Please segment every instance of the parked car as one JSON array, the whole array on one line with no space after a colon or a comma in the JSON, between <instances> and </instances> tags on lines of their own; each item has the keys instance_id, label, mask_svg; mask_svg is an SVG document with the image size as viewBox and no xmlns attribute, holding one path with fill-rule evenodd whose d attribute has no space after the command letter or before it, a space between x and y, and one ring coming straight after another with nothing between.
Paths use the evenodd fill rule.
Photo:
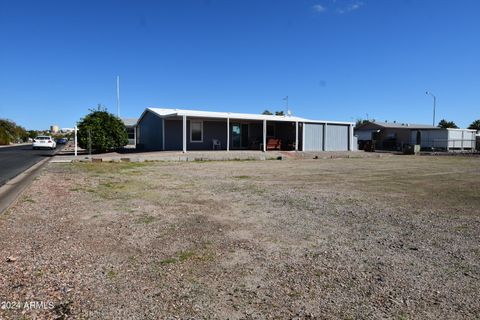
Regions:
<instances>
[{"instance_id":1,"label":"parked car","mask_svg":"<svg viewBox=\"0 0 480 320\"><path fill-rule=\"evenodd\" d=\"M57 142L57 144L66 144L68 141L68 139L66 138L60 138Z\"/></svg>"},{"instance_id":2,"label":"parked car","mask_svg":"<svg viewBox=\"0 0 480 320\"><path fill-rule=\"evenodd\" d=\"M34 150L42 148L47 148L52 149L52 150L56 148L56 143L54 139L50 136L37 136L37 137L33 139L33 148Z\"/></svg>"}]
</instances>

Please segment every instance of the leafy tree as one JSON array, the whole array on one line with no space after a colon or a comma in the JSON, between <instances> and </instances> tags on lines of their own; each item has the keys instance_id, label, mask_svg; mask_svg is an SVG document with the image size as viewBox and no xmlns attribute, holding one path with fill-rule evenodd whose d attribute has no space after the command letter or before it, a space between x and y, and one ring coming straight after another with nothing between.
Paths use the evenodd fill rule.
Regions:
<instances>
[{"instance_id":1,"label":"leafy tree","mask_svg":"<svg viewBox=\"0 0 480 320\"><path fill-rule=\"evenodd\" d=\"M273 115L273 113L268 110L265 110L265 112L264 110L262 114L265 115Z\"/></svg>"},{"instance_id":2,"label":"leafy tree","mask_svg":"<svg viewBox=\"0 0 480 320\"><path fill-rule=\"evenodd\" d=\"M468 128L469 129L471 129L479 131L480 129L480 119L478 120L476 120L472 122Z\"/></svg>"},{"instance_id":3,"label":"leafy tree","mask_svg":"<svg viewBox=\"0 0 480 320\"><path fill-rule=\"evenodd\" d=\"M40 133L36 130L28 130L27 132L28 138L34 139L37 135L38 137L38 133Z\"/></svg>"},{"instance_id":4,"label":"leafy tree","mask_svg":"<svg viewBox=\"0 0 480 320\"><path fill-rule=\"evenodd\" d=\"M23 127L16 125L16 123L12 121L4 119L0 119L0 145L11 144L9 143L15 142L24 141L28 138L25 130Z\"/></svg>"},{"instance_id":5,"label":"leafy tree","mask_svg":"<svg viewBox=\"0 0 480 320\"><path fill-rule=\"evenodd\" d=\"M284 114L285 116L284 111L275 111L275 115L278 116L284 116Z\"/></svg>"},{"instance_id":6,"label":"leafy tree","mask_svg":"<svg viewBox=\"0 0 480 320\"><path fill-rule=\"evenodd\" d=\"M104 152L122 147L128 144L128 136L123 122L116 116L99 107L98 110L90 110L90 113L82 119L78 125L78 139L80 147L85 149L89 149L89 141L90 139L92 149L98 152Z\"/></svg>"},{"instance_id":7,"label":"leafy tree","mask_svg":"<svg viewBox=\"0 0 480 320\"><path fill-rule=\"evenodd\" d=\"M356 121L355 128L357 128L363 125L371 122L370 120L358 119Z\"/></svg>"},{"instance_id":8,"label":"leafy tree","mask_svg":"<svg viewBox=\"0 0 480 320\"><path fill-rule=\"evenodd\" d=\"M458 126L452 121L448 121L444 119L443 119L438 123L438 127L441 128L458 128Z\"/></svg>"}]
</instances>

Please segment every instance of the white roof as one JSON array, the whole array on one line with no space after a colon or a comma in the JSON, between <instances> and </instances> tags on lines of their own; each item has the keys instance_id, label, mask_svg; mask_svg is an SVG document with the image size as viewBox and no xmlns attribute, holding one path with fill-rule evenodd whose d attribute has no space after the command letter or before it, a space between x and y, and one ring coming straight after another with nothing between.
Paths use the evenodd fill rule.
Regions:
<instances>
[{"instance_id":1,"label":"white roof","mask_svg":"<svg viewBox=\"0 0 480 320\"><path fill-rule=\"evenodd\" d=\"M182 116L193 117L216 118L228 119L226 118L241 120L256 120L279 121L296 122L321 123L343 124L354 125L350 122L322 121L323 120L311 120L299 117L286 115L282 116L274 115L252 114L243 113L221 112L202 111L196 110L179 109L159 108L155 108L151 107L146 109L162 117Z\"/></svg>"}]
</instances>

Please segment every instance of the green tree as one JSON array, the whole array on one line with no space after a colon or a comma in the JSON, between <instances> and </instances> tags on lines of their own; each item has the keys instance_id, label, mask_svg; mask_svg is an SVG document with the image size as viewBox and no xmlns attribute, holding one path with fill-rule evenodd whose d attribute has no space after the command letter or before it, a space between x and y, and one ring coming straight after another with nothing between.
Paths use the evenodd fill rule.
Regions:
<instances>
[{"instance_id":1,"label":"green tree","mask_svg":"<svg viewBox=\"0 0 480 320\"><path fill-rule=\"evenodd\" d=\"M478 120L476 120L472 122L468 128L469 129L478 130L476 131L480 130L480 119Z\"/></svg>"},{"instance_id":2,"label":"green tree","mask_svg":"<svg viewBox=\"0 0 480 320\"><path fill-rule=\"evenodd\" d=\"M458 128L458 126L452 121L448 121L444 119L443 119L438 123L438 127L441 128Z\"/></svg>"},{"instance_id":3,"label":"green tree","mask_svg":"<svg viewBox=\"0 0 480 320\"><path fill-rule=\"evenodd\" d=\"M275 115L278 116L284 116L284 114L285 116L284 111L275 111Z\"/></svg>"},{"instance_id":4,"label":"green tree","mask_svg":"<svg viewBox=\"0 0 480 320\"><path fill-rule=\"evenodd\" d=\"M38 131L36 130L28 130L27 132L28 138L34 139L37 135L38 137Z\"/></svg>"},{"instance_id":5,"label":"green tree","mask_svg":"<svg viewBox=\"0 0 480 320\"><path fill-rule=\"evenodd\" d=\"M99 107L98 110L90 110L90 113L82 119L78 125L78 139L80 147L85 149L89 149L89 141L92 149L98 152L104 152L116 149L124 146L128 144L128 136L123 122L116 116Z\"/></svg>"},{"instance_id":6,"label":"green tree","mask_svg":"<svg viewBox=\"0 0 480 320\"><path fill-rule=\"evenodd\" d=\"M264 110L262 114L265 115L273 115L273 113L268 110L265 110L265 112Z\"/></svg>"},{"instance_id":7,"label":"green tree","mask_svg":"<svg viewBox=\"0 0 480 320\"><path fill-rule=\"evenodd\" d=\"M363 125L371 122L370 120L358 119L356 121L355 128L357 128Z\"/></svg>"},{"instance_id":8,"label":"green tree","mask_svg":"<svg viewBox=\"0 0 480 320\"><path fill-rule=\"evenodd\" d=\"M14 122L6 119L0 119L0 145L5 145L14 142L24 141L28 138L25 130L23 127L19 126Z\"/></svg>"}]
</instances>

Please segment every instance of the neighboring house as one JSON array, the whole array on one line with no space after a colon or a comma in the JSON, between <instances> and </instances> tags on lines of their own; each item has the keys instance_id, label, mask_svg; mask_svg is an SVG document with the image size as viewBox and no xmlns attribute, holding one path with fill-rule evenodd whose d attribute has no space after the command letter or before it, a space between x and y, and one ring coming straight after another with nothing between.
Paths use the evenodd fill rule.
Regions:
<instances>
[{"instance_id":1,"label":"neighboring house","mask_svg":"<svg viewBox=\"0 0 480 320\"><path fill-rule=\"evenodd\" d=\"M290 150L313 151L342 151L353 150L353 123L328 121L310 120L292 116L283 116L203 111L176 109L147 108L137 122L136 136L137 148L147 150L179 150L185 152L189 150Z\"/></svg>"},{"instance_id":2,"label":"neighboring house","mask_svg":"<svg viewBox=\"0 0 480 320\"><path fill-rule=\"evenodd\" d=\"M376 149L383 150L402 150L407 145L420 145L423 150L442 150L446 151L457 150L471 150L475 149L475 130L465 129L445 129L436 127L431 125L398 123L378 122L370 122L362 125L355 129L355 134L358 139L360 147L367 141L374 141Z\"/></svg>"},{"instance_id":3,"label":"neighboring house","mask_svg":"<svg viewBox=\"0 0 480 320\"><path fill-rule=\"evenodd\" d=\"M124 118L122 119L121 119L125 126L128 136L128 146L130 146L131 147L136 145L136 126L138 119L136 118Z\"/></svg>"}]
</instances>

